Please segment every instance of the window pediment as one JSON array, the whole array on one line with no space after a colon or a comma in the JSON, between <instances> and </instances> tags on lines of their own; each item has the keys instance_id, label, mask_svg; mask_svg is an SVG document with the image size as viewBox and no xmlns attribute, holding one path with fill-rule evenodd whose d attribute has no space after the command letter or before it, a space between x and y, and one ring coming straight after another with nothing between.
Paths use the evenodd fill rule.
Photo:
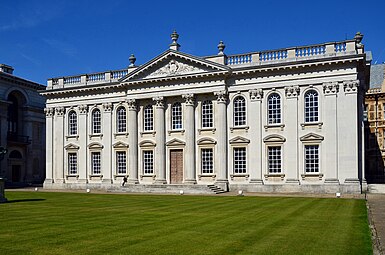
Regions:
<instances>
[{"instance_id":1,"label":"window pediment","mask_svg":"<svg viewBox=\"0 0 385 255\"><path fill-rule=\"evenodd\" d=\"M184 146L185 144L186 143L181 140L175 138L166 143L167 146Z\"/></svg>"},{"instance_id":2,"label":"window pediment","mask_svg":"<svg viewBox=\"0 0 385 255\"><path fill-rule=\"evenodd\" d=\"M69 144L64 147L66 150L78 150L80 147L72 143Z\"/></svg>"},{"instance_id":3,"label":"window pediment","mask_svg":"<svg viewBox=\"0 0 385 255\"><path fill-rule=\"evenodd\" d=\"M270 142L280 142L282 143L286 141L286 138L280 135L274 134L273 135L269 135L264 138L263 140L265 143Z\"/></svg>"},{"instance_id":4,"label":"window pediment","mask_svg":"<svg viewBox=\"0 0 385 255\"><path fill-rule=\"evenodd\" d=\"M123 142L119 141L114 144L113 145L114 148L128 148L129 146L129 145Z\"/></svg>"},{"instance_id":5,"label":"window pediment","mask_svg":"<svg viewBox=\"0 0 385 255\"><path fill-rule=\"evenodd\" d=\"M215 145L216 143L216 141L214 139L206 137L204 137L200 139L197 142L198 145Z\"/></svg>"},{"instance_id":6,"label":"window pediment","mask_svg":"<svg viewBox=\"0 0 385 255\"><path fill-rule=\"evenodd\" d=\"M156 145L156 143L150 140L145 140L139 143L140 148L141 147L155 147Z\"/></svg>"},{"instance_id":7,"label":"window pediment","mask_svg":"<svg viewBox=\"0 0 385 255\"><path fill-rule=\"evenodd\" d=\"M95 142L94 142L88 145L89 150L90 149L103 149L104 146L102 144Z\"/></svg>"},{"instance_id":8,"label":"window pediment","mask_svg":"<svg viewBox=\"0 0 385 255\"><path fill-rule=\"evenodd\" d=\"M324 140L324 137L320 135L314 133L310 133L305 135L300 138L300 141L320 141Z\"/></svg>"},{"instance_id":9,"label":"window pediment","mask_svg":"<svg viewBox=\"0 0 385 255\"><path fill-rule=\"evenodd\" d=\"M248 143L246 144L250 143L250 140L246 138L240 136L236 136L238 137L235 137L229 140L229 143L232 144L237 144L244 143L242 144Z\"/></svg>"}]
</instances>

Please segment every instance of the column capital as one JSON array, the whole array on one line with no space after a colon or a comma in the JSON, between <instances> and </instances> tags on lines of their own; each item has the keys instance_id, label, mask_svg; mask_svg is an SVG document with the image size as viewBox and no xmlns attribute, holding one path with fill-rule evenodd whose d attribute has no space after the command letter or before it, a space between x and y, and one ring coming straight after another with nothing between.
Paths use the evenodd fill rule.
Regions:
<instances>
[{"instance_id":1,"label":"column capital","mask_svg":"<svg viewBox=\"0 0 385 255\"><path fill-rule=\"evenodd\" d=\"M285 87L285 93L287 98L297 98L300 92L300 90L299 86L287 86L289 87Z\"/></svg>"},{"instance_id":2,"label":"column capital","mask_svg":"<svg viewBox=\"0 0 385 255\"><path fill-rule=\"evenodd\" d=\"M182 98L185 99L185 102L187 106L194 106L195 98L194 94L184 94L183 93Z\"/></svg>"},{"instance_id":3,"label":"column capital","mask_svg":"<svg viewBox=\"0 0 385 255\"><path fill-rule=\"evenodd\" d=\"M227 101L228 94L226 90L222 90L224 91L220 91L214 92L214 94L217 98L217 103L226 103Z\"/></svg>"},{"instance_id":4,"label":"column capital","mask_svg":"<svg viewBox=\"0 0 385 255\"><path fill-rule=\"evenodd\" d=\"M325 95L336 95L339 91L339 86L338 82L327 82L323 83L323 90Z\"/></svg>"},{"instance_id":5,"label":"column capital","mask_svg":"<svg viewBox=\"0 0 385 255\"><path fill-rule=\"evenodd\" d=\"M127 102L129 111L136 111L137 109L136 100L134 99L127 99L126 102Z\"/></svg>"},{"instance_id":6,"label":"column capital","mask_svg":"<svg viewBox=\"0 0 385 255\"><path fill-rule=\"evenodd\" d=\"M344 92L347 93L357 93L359 86L359 82L360 84L359 80L349 80L347 81L343 81Z\"/></svg>"},{"instance_id":7,"label":"column capital","mask_svg":"<svg viewBox=\"0 0 385 255\"><path fill-rule=\"evenodd\" d=\"M251 89L253 90L249 90L249 93L251 101L260 101L263 97L263 90L261 89Z\"/></svg>"},{"instance_id":8,"label":"column capital","mask_svg":"<svg viewBox=\"0 0 385 255\"><path fill-rule=\"evenodd\" d=\"M46 117L53 117L55 112L55 109L51 107L46 107L48 108L44 108L44 112L46 115Z\"/></svg>"},{"instance_id":9,"label":"column capital","mask_svg":"<svg viewBox=\"0 0 385 255\"><path fill-rule=\"evenodd\" d=\"M86 114L88 111L88 106L86 105L79 105L78 108L80 114Z\"/></svg>"},{"instance_id":10,"label":"column capital","mask_svg":"<svg viewBox=\"0 0 385 255\"><path fill-rule=\"evenodd\" d=\"M104 111L105 112L111 112L112 110L112 103L104 103L102 104Z\"/></svg>"},{"instance_id":11,"label":"column capital","mask_svg":"<svg viewBox=\"0 0 385 255\"><path fill-rule=\"evenodd\" d=\"M153 97L152 100L155 101L156 108L164 108L164 98L163 96L159 96L157 97Z\"/></svg>"},{"instance_id":12,"label":"column capital","mask_svg":"<svg viewBox=\"0 0 385 255\"><path fill-rule=\"evenodd\" d=\"M57 116L63 116L65 112L65 108L63 107L55 107L55 112Z\"/></svg>"}]
</instances>

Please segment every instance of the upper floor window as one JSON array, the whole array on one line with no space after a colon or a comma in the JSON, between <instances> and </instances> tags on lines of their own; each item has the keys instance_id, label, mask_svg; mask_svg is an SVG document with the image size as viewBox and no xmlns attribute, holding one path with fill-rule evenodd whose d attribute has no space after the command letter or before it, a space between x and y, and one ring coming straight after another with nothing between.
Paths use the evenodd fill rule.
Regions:
<instances>
[{"instance_id":1,"label":"upper floor window","mask_svg":"<svg viewBox=\"0 0 385 255\"><path fill-rule=\"evenodd\" d=\"M276 124L281 123L281 98L279 94L275 93L272 93L268 98L268 124Z\"/></svg>"},{"instance_id":2,"label":"upper floor window","mask_svg":"<svg viewBox=\"0 0 385 255\"><path fill-rule=\"evenodd\" d=\"M305 122L318 122L318 98L318 94L315 90L311 90L305 93Z\"/></svg>"},{"instance_id":3,"label":"upper floor window","mask_svg":"<svg viewBox=\"0 0 385 255\"><path fill-rule=\"evenodd\" d=\"M182 108L181 103L178 102L172 105L172 129L176 130L181 129L182 129Z\"/></svg>"},{"instance_id":4,"label":"upper floor window","mask_svg":"<svg viewBox=\"0 0 385 255\"><path fill-rule=\"evenodd\" d=\"M72 111L69 112L68 116L69 120L68 125L69 123L69 135L76 135L77 133L77 116L76 112L72 110Z\"/></svg>"},{"instance_id":5,"label":"upper floor window","mask_svg":"<svg viewBox=\"0 0 385 255\"><path fill-rule=\"evenodd\" d=\"M242 126L246 125L246 102L244 97L240 96L239 96L234 99L234 125L237 126Z\"/></svg>"},{"instance_id":6,"label":"upper floor window","mask_svg":"<svg viewBox=\"0 0 385 255\"><path fill-rule=\"evenodd\" d=\"M92 133L97 134L101 133L101 113L99 109L95 109L92 113Z\"/></svg>"},{"instance_id":7,"label":"upper floor window","mask_svg":"<svg viewBox=\"0 0 385 255\"><path fill-rule=\"evenodd\" d=\"M205 128L212 128L213 126L213 106L212 101L208 100L202 102L202 127Z\"/></svg>"},{"instance_id":8,"label":"upper floor window","mask_svg":"<svg viewBox=\"0 0 385 255\"><path fill-rule=\"evenodd\" d=\"M151 105L147 105L144 109L144 131L152 131L153 129L153 106Z\"/></svg>"},{"instance_id":9,"label":"upper floor window","mask_svg":"<svg viewBox=\"0 0 385 255\"><path fill-rule=\"evenodd\" d=\"M122 106L117 109L117 132L126 132L126 109Z\"/></svg>"}]
</instances>

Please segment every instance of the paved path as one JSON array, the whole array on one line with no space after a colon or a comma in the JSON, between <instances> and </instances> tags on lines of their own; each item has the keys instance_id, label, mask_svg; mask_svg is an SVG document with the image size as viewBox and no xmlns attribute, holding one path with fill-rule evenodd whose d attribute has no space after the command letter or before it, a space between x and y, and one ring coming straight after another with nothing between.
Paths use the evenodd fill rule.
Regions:
<instances>
[{"instance_id":1,"label":"paved path","mask_svg":"<svg viewBox=\"0 0 385 255\"><path fill-rule=\"evenodd\" d=\"M385 194L367 194L367 198L369 209L369 218L372 229L372 232L376 233L373 240L374 246L374 255L385 255Z\"/></svg>"}]
</instances>

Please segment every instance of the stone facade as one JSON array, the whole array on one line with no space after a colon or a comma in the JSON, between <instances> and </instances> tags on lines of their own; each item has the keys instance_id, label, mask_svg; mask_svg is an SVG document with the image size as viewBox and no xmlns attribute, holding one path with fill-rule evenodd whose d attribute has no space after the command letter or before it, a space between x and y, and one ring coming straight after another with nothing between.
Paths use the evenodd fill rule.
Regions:
<instances>
[{"instance_id":1,"label":"stone facade","mask_svg":"<svg viewBox=\"0 0 385 255\"><path fill-rule=\"evenodd\" d=\"M45 98L39 94L38 90L45 90L45 86L23 79L13 75L13 67L1 64L0 69L0 123L1 127L0 132L0 145L9 151L1 162L0 171L0 177L5 177L7 185L24 185L30 183L43 183L45 176L45 117L44 112Z\"/></svg>"},{"instance_id":2,"label":"stone facade","mask_svg":"<svg viewBox=\"0 0 385 255\"><path fill-rule=\"evenodd\" d=\"M131 64L127 69L77 76L49 79L47 89L43 94L47 97L46 120L47 128L47 167L45 188L92 188L119 189L124 177L129 178L125 189L134 190L171 189L175 187L193 190L209 185L215 185L225 190L243 189L248 191L269 192L359 192L366 183L364 176L362 139L363 131L363 100L367 82L368 69L360 33L352 40L276 50L232 55L224 54L225 43L220 42L218 56L197 57L179 51L178 36L174 31L172 35L173 42L168 50L141 66L135 66L135 56L130 57Z\"/></svg>"}]
</instances>

